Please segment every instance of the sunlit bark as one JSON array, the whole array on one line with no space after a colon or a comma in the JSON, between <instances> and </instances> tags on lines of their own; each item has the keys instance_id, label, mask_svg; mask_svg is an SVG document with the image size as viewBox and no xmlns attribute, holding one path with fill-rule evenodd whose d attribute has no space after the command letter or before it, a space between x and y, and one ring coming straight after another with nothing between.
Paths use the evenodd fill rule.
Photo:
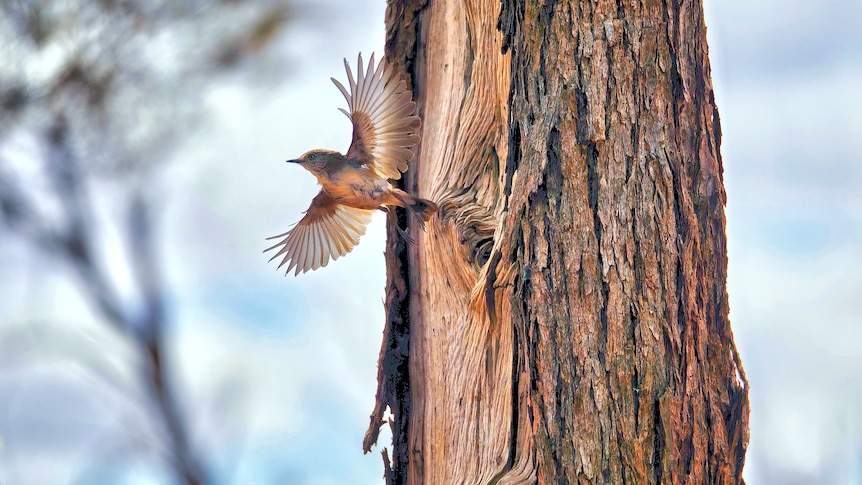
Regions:
<instances>
[{"instance_id":1,"label":"sunlit bark","mask_svg":"<svg viewBox=\"0 0 862 485\"><path fill-rule=\"evenodd\" d=\"M407 246L395 236L394 224L410 223L404 218L389 220L387 326L381 358L380 391L365 449L369 448L386 405L393 410L394 439L390 483L740 483L748 435L747 385L730 330L726 286L726 245L719 121L712 90L701 2L515 2L450 0L435 2L389 2L387 55L411 77L423 122L422 144L405 183L410 191L439 202L441 213L423 233L413 226L419 244Z\"/></svg>"}]
</instances>

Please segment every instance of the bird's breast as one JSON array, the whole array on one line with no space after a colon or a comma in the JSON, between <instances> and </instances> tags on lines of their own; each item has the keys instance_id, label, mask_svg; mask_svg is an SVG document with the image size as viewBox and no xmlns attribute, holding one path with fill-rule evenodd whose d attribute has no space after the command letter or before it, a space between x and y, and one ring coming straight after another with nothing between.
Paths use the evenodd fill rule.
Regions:
<instances>
[{"instance_id":1,"label":"bird's breast","mask_svg":"<svg viewBox=\"0 0 862 485\"><path fill-rule=\"evenodd\" d=\"M388 181L373 176L354 172L349 172L333 178L323 185L324 190L339 203L360 209L377 209L387 202L390 198L390 185Z\"/></svg>"}]
</instances>

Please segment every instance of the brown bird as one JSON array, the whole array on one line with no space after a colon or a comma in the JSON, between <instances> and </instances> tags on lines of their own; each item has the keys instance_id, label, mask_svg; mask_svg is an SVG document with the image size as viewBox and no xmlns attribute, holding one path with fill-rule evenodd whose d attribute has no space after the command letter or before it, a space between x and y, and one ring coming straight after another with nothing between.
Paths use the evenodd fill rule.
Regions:
<instances>
[{"instance_id":1,"label":"brown bird","mask_svg":"<svg viewBox=\"0 0 862 485\"><path fill-rule=\"evenodd\" d=\"M409 147L419 143L420 118L414 115L415 103L405 81L397 79L394 71L381 60L375 67L373 54L365 73L361 53L358 60L356 81L346 58L344 62L350 86L350 93L337 79L331 78L347 100L349 111L340 109L353 123L352 141L345 155L335 151L314 149L287 163L296 163L314 174L322 187L301 220L287 232L267 239L284 238L264 252L281 248L270 260L284 255L278 267L288 264L286 274L295 268L295 275L327 265L330 259L334 260L350 252L365 232L374 210L389 211L395 206L404 207L417 217L421 228L437 210L437 205L430 201L413 196L393 186L389 179L399 179L414 156ZM399 229L406 241L413 241L406 233Z\"/></svg>"}]
</instances>

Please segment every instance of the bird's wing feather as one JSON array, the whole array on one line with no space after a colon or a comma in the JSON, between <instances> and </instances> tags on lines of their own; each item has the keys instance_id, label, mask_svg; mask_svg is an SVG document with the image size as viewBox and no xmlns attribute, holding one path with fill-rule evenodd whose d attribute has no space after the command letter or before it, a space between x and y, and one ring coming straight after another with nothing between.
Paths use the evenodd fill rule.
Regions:
<instances>
[{"instance_id":1,"label":"bird's wing feather","mask_svg":"<svg viewBox=\"0 0 862 485\"><path fill-rule=\"evenodd\" d=\"M321 189L302 219L287 232L267 239L282 239L264 252L281 247L270 261L284 255L278 267L278 269L287 264L286 274L295 268L295 275L322 267L327 265L330 259L335 260L351 251L365 232L367 224L370 222L373 211L349 207L338 203Z\"/></svg>"},{"instance_id":2,"label":"bird's wing feather","mask_svg":"<svg viewBox=\"0 0 862 485\"><path fill-rule=\"evenodd\" d=\"M408 167L407 163L414 155L410 147L419 143L420 137L417 133L420 126L420 118L414 115L415 103L405 81L397 79L392 69L382 60L375 66L373 54L365 71L364 69L361 53L358 59L357 74L355 80L347 60L344 61L348 77L349 89L332 77L332 80L348 102L348 110L341 109L353 122L353 138L345 157L356 159L367 164L381 177L398 180Z\"/></svg>"}]
</instances>

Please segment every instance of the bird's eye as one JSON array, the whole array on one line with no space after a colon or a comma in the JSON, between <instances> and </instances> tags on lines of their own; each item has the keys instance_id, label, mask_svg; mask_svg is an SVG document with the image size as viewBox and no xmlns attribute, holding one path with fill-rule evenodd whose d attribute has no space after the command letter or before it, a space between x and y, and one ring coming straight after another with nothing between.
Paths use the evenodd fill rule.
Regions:
<instances>
[{"instance_id":1,"label":"bird's eye","mask_svg":"<svg viewBox=\"0 0 862 485\"><path fill-rule=\"evenodd\" d=\"M307 157L310 162L316 158L317 154L311 154Z\"/></svg>"}]
</instances>

